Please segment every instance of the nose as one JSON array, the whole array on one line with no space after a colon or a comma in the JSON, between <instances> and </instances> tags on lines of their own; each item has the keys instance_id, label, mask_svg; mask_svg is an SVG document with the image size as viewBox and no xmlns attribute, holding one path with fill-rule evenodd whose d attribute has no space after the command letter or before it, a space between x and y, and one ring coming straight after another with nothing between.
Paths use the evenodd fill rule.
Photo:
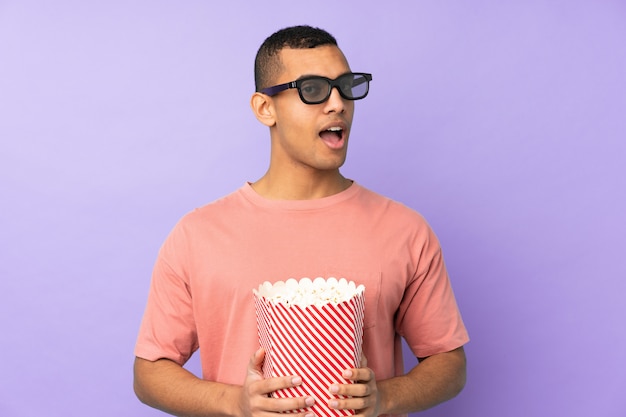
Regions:
<instances>
[{"instance_id":1,"label":"nose","mask_svg":"<svg viewBox=\"0 0 626 417\"><path fill-rule=\"evenodd\" d=\"M337 86L334 86L331 90L330 96L325 103L325 112L331 112L342 113L345 111L346 101L340 94Z\"/></svg>"}]
</instances>

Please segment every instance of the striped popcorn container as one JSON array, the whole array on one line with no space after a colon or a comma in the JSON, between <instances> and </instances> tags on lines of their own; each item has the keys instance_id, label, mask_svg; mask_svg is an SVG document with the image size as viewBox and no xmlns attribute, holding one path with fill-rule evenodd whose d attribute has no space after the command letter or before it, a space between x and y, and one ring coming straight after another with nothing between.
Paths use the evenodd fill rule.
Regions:
<instances>
[{"instance_id":1,"label":"striped popcorn container","mask_svg":"<svg viewBox=\"0 0 626 417\"><path fill-rule=\"evenodd\" d=\"M362 347L364 308L364 286L358 286L343 279L328 278L302 279L298 281L292 278L285 282L279 281L273 284L266 282L254 291L254 296L260 344L266 352L263 370L265 378L293 375L299 375L304 382L299 386L277 391L271 395L277 398L311 396L316 399L315 405L309 408L318 416L335 417L354 415L355 410L335 410L328 407L328 399L341 397L330 393L329 388L333 383L346 384L353 383L341 377L344 369L359 367Z\"/></svg>"}]
</instances>

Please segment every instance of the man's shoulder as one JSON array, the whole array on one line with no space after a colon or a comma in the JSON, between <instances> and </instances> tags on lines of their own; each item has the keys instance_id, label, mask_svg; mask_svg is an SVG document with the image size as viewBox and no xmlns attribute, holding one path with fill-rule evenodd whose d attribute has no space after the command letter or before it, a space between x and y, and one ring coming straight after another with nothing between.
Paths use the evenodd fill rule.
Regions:
<instances>
[{"instance_id":1,"label":"man's shoulder","mask_svg":"<svg viewBox=\"0 0 626 417\"><path fill-rule=\"evenodd\" d=\"M231 214L237 213L245 203L245 199L243 196L240 188L230 193L191 210L182 216L180 223L184 224L195 223L208 219L225 216Z\"/></svg>"},{"instance_id":2,"label":"man's shoulder","mask_svg":"<svg viewBox=\"0 0 626 417\"><path fill-rule=\"evenodd\" d=\"M423 216L416 209L411 207L400 201L388 196L372 190L361 185L358 186L361 188L360 197L365 204L382 208L387 212L391 212L395 215L413 217L423 220Z\"/></svg>"}]
</instances>

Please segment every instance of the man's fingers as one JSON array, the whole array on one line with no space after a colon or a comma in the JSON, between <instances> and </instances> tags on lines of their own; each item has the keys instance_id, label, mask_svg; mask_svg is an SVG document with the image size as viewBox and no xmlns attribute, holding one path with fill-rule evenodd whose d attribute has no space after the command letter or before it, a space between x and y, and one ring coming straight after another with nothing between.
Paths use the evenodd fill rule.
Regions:
<instances>
[{"instance_id":1,"label":"man's fingers","mask_svg":"<svg viewBox=\"0 0 626 417\"><path fill-rule=\"evenodd\" d=\"M247 370L248 378L252 378L255 381L259 381L263 379L262 372L262 366L265 355L264 349L260 348L254 353L250 359Z\"/></svg>"},{"instance_id":2,"label":"man's fingers","mask_svg":"<svg viewBox=\"0 0 626 417\"><path fill-rule=\"evenodd\" d=\"M353 384L335 384L330 387L329 392L333 395L337 395L351 397L364 397L370 395L372 391L368 384L358 383Z\"/></svg>"},{"instance_id":3,"label":"man's fingers","mask_svg":"<svg viewBox=\"0 0 626 417\"><path fill-rule=\"evenodd\" d=\"M339 397L331 398L328 403L331 408L339 409L365 410L376 406L377 396L377 390L375 376L374 372L370 368L364 367L359 368L345 370L342 375L345 379L355 382L344 384L333 384L330 388L330 394ZM361 363L366 363L363 357Z\"/></svg>"},{"instance_id":4,"label":"man's fingers","mask_svg":"<svg viewBox=\"0 0 626 417\"><path fill-rule=\"evenodd\" d=\"M298 376L289 376L265 379L263 376L262 368L265 357L265 351L260 347L251 357L247 369L247 376L244 382L242 393L242 405L243 414L248 416L282 412L291 412L294 417L312 417L312 413L306 409L315 404L314 398L310 397L284 398L273 398L270 394L279 390L295 387L302 384L302 378ZM301 413L292 413L299 409Z\"/></svg>"},{"instance_id":5,"label":"man's fingers","mask_svg":"<svg viewBox=\"0 0 626 417\"><path fill-rule=\"evenodd\" d=\"M261 370L265 355L265 352L263 348L260 348L256 351L255 351L250 360L250 368L261 371Z\"/></svg>"},{"instance_id":6,"label":"man's fingers","mask_svg":"<svg viewBox=\"0 0 626 417\"><path fill-rule=\"evenodd\" d=\"M279 398L274 398L266 395L264 396L259 395L251 398L249 416L256 415L269 415L266 413L288 413L294 417L313 417L312 413L308 409L316 403L313 397Z\"/></svg>"},{"instance_id":7,"label":"man's fingers","mask_svg":"<svg viewBox=\"0 0 626 417\"><path fill-rule=\"evenodd\" d=\"M305 409L310 407L315 404L315 399L311 397L279 398L280 399L270 398L269 397L265 399L263 406L265 410L273 412L284 412Z\"/></svg>"},{"instance_id":8,"label":"man's fingers","mask_svg":"<svg viewBox=\"0 0 626 417\"><path fill-rule=\"evenodd\" d=\"M257 394L267 395L267 394L283 389L290 388L298 386L302 384L302 379L298 376L288 376L284 377L281 377L265 379L255 384L254 393Z\"/></svg>"},{"instance_id":9,"label":"man's fingers","mask_svg":"<svg viewBox=\"0 0 626 417\"><path fill-rule=\"evenodd\" d=\"M245 384L248 388L248 393L251 395L261 395L266 396L271 393L278 390L295 387L302 384L302 378L298 376L289 376L263 379L262 366L265 355L265 351L260 347L251 357L248 367L248 377Z\"/></svg>"},{"instance_id":10,"label":"man's fingers","mask_svg":"<svg viewBox=\"0 0 626 417\"><path fill-rule=\"evenodd\" d=\"M331 399L328 404L332 409L362 410L366 409L372 406L372 400L368 397L353 397L355 398L339 399Z\"/></svg>"},{"instance_id":11,"label":"man's fingers","mask_svg":"<svg viewBox=\"0 0 626 417\"><path fill-rule=\"evenodd\" d=\"M357 382L368 382L374 379L374 373L371 369L367 368L359 368L355 369L349 369L344 371L342 375L345 379L351 380Z\"/></svg>"}]
</instances>

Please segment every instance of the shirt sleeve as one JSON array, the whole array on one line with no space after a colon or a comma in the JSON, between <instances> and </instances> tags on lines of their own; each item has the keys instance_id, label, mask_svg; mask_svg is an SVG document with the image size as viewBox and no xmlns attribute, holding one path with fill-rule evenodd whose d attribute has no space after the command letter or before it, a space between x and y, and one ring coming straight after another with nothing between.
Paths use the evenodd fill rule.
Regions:
<instances>
[{"instance_id":1,"label":"shirt sleeve","mask_svg":"<svg viewBox=\"0 0 626 417\"><path fill-rule=\"evenodd\" d=\"M453 350L463 345L470 340L461 316L449 278L438 239L428 226L425 240L414 249L419 253L416 271L406 290L397 315L395 324L397 332L404 337L408 345L417 357L424 357Z\"/></svg>"},{"instance_id":2,"label":"shirt sleeve","mask_svg":"<svg viewBox=\"0 0 626 417\"><path fill-rule=\"evenodd\" d=\"M179 224L172 231L160 249L153 271L147 303L135 348L135 356L152 361L164 358L169 359L181 365L185 363L198 347L198 341L188 277L185 266L185 248L189 245L186 241L184 232Z\"/></svg>"}]
</instances>

